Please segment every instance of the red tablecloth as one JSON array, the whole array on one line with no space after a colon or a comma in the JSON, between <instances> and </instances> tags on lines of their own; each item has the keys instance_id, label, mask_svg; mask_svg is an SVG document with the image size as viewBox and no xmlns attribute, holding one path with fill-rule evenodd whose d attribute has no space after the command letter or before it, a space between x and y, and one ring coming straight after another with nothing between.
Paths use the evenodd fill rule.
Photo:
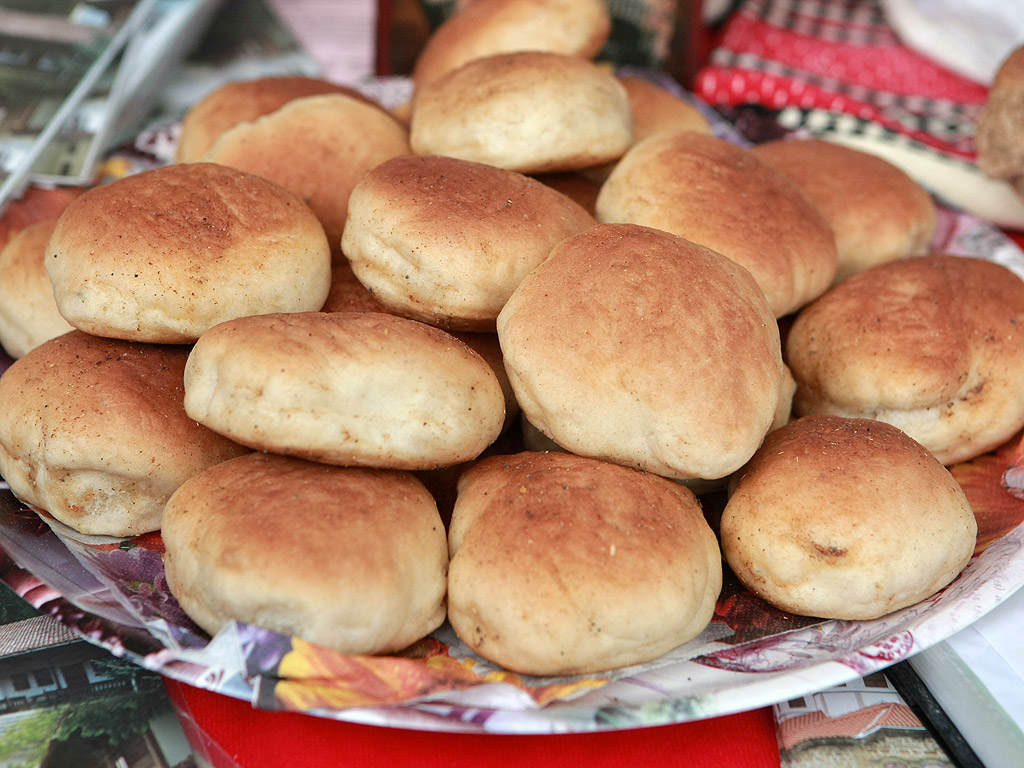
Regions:
<instances>
[{"instance_id":1,"label":"red tablecloth","mask_svg":"<svg viewBox=\"0 0 1024 768\"><path fill-rule=\"evenodd\" d=\"M284 764L315 768L414 766L418 768L490 768L580 765L589 768L620 767L624 765L700 768L780 768L773 713L770 708L682 724L613 732L543 736L475 735L414 731L352 724L298 714L257 710L247 703L167 679L166 684L190 741L213 768L279 768Z\"/></svg>"}]
</instances>

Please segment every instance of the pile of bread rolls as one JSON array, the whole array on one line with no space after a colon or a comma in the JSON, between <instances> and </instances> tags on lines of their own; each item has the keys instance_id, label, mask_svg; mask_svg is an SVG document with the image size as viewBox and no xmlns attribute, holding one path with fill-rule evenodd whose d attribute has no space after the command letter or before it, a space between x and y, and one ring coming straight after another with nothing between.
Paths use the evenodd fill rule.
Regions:
<instances>
[{"instance_id":1,"label":"pile of bread rolls","mask_svg":"<svg viewBox=\"0 0 1024 768\"><path fill-rule=\"evenodd\" d=\"M916 602L950 584L973 554L977 527L968 501L944 465L991 450L1024 426L1024 281L996 263L926 252L937 221L932 199L916 182L880 159L819 141L789 140L749 149L717 137L703 114L673 93L593 61L610 27L602 1L479 0L436 31L415 70L413 99L395 112L327 82L268 79L225 86L202 99L183 122L177 163L117 180L80 195L47 230L14 238L0 257L0 339L16 361L0 380L0 472L21 499L84 533L124 536L161 530L169 588L188 614L211 634L232 620L256 624L351 654L397 653L446 621L477 654L513 671L541 676L589 673L649 661L698 636L712 620L726 563L757 596L786 611L823 618L871 619ZM727 493L719 531L703 516L700 493ZM437 478L457 480L451 505Z\"/></svg>"}]
</instances>

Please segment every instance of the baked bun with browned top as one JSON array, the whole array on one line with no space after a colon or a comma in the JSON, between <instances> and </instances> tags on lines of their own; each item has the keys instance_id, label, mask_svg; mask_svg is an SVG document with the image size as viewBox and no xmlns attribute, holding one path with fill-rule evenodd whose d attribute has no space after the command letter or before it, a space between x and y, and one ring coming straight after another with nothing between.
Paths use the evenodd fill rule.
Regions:
<instances>
[{"instance_id":1,"label":"baked bun with browned top","mask_svg":"<svg viewBox=\"0 0 1024 768\"><path fill-rule=\"evenodd\" d=\"M876 264L926 253L937 226L936 206L929 193L915 180L899 168L881 157L821 139L775 140L755 146L751 150L758 159L784 172L795 180L828 221L836 238L838 264L836 276L837 281Z\"/></svg>"},{"instance_id":2,"label":"baked bun with browned top","mask_svg":"<svg viewBox=\"0 0 1024 768\"><path fill-rule=\"evenodd\" d=\"M472 60L496 54L528 50L547 51L591 59L600 51L611 31L611 17L604 0L475 0L461 6L428 37L414 64L412 78L415 87L419 88Z\"/></svg>"},{"instance_id":3,"label":"baked bun with browned top","mask_svg":"<svg viewBox=\"0 0 1024 768\"><path fill-rule=\"evenodd\" d=\"M722 566L718 543L693 493L676 483L618 465L564 453L526 453L488 457L462 474L449 531L448 619L457 634L473 651L509 670L532 675L565 675L597 672L649 661L701 634L711 620L722 583Z\"/></svg>"},{"instance_id":4,"label":"baked bun with browned top","mask_svg":"<svg viewBox=\"0 0 1024 768\"><path fill-rule=\"evenodd\" d=\"M982 171L993 178L1005 180L1013 187L1018 195L1024 198L1024 45L1019 45L1006 56L999 66L977 119L977 162Z\"/></svg>"},{"instance_id":5,"label":"baked bun with browned top","mask_svg":"<svg viewBox=\"0 0 1024 768\"><path fill-rule=\"evenodd\" d=\"M176 147L176 162L199 162L222 134L240 123L249 122L272 112L297 98L326 94L343 94L373 104L373 100L354 88L318 78L299 75L281 75L227 82L215 88L192 105L183 117Z\"/></svg>"},{"instance_id":6,"label":"baked bun with browned top","mask_svg":"<svg viewBox=\"0 0 1024 768\"><path fill-rule=\"evenodd\" d=\"M640 75L622 74L617 77L625 88L630 102L634 129L634 144L655 133L686 131L693 131L710 134L712 130L710 121L698 108L660 84Z\"/></svg>"},{"instance_id":7,"label":"baked bun with browned top","mask_svg":"<svg viewBox=\"0 0 1024 768\"><path fill-rule=\"evenodd\" d=\"M59 217L48 244L46 265L60 313L76 328L101 336L156 343L189 343L220 321L251 314L319 310L329 292L331 253L322 227L308 206L285 189L261 177L211 163L171 165L134 174L91 189L75 199Z\"/></svg>"},{"instance_id":8,"label":"baked bun with browned top","mask_svg":"<svg viewBox=\"0 0 1024 768\"><path fill-rule=\"evenodd\" d=\"M330 294L321 311L330 312L387 312L368 289L357 279L347 262L335 264L332 270L332 285ZM453 335L480 355L491 367L499 381L505 400L505 427L509 427L519 412L505 369L498 339L495 332L452 331Z\"/></svg>"},{"instance_id":9,"label":"baked bun with browned top","mask_svg":"<svg viewBox=\"0 0 1024 768\"><path fill-rule=\"evenodd\" d=\"M410 124L410 143L413 153L451 156L529 174L576 170L619 159L632 142L632 116L627 92L611 71L585 59L557 53L529 51L478 58L415 91Z\"/></svg>"},{"instance_id":10,"label":"baked bun with browned top","mask_svg":"<svg viewBox=\"0 0 1024 768\"><path fill-rule=\"evenodd\" d=\"M540 182L513 171L449 157L407 155L384 162L366 173L352 192L342 246L356 278L371 291L375 300L392 312L452 330L493 331L496 316L523 277L544 260L557 242L595 225L594 219L579 204Z\"/></svg>"},{"instance_id":11,"label":"baked bun with browned top","mask_svg":"<svg viewBox=\"0 0 1024 768\"><path fill-rule=\"evenodd\" d=\"M895 425L930 450L946 465L968 460L1007 441L1024 425L1024 282L1008 268L983 259L934 254L881 264L846 279L796 316L785 343L787 359L797 384L793 410L800 415L822 413L878 419Z\"/></svg>"},{"instance_id":12,"label":"baked bun with browned top","mask_svg":"<svg viewBox=\"0 0 1024 768\"><path fill-rule=\"evenodd\" d=\"M273 112L250 122L242 123L222 134L204 156L204 160L235 168L264 177L284 187L308 204L322 224L337 260L351 191L365 172L386 160L409 152L407 129L388 113L362 100L342 94L328 94L295 99Z\"/></svg>"},{"instance_id":13,"label":"baked bun with browned top","mask_svg":"<svg viewBox=\"0 0 1024 768\"><path fill-rule=\"evenodd\" d=\"M198 424L184 412L182 379L189 349L185 346L144 344L97 337L77 330L40 344L18 360L0 378L0 473L18 497L82 533L127 536L158 530L166 499L188 478L214 464L249 450Z\"/></svg>"},{"instance_id":14,"label":"baked bun with browned top","mask_svg":"<svg viewBox=\"0 0 1024 768\"><path fill-rule=\"evenodd\" d=\"M438 328L390 314L369 312L317 312L249 316L217 325L195 343L184 374L186 410L193 419L250 447L334 464L403 469L428 469L474 459L499 436L505 418L503 391L490 365L464 343Z\"/></svg>"},{"instance_id":15,"label":"baked bun with browned top","mask_svg":"<svg viewBox=\"0 0 1024 768\"><path fill-rule=\"evenodd\" d=\"M798 419L771 433L749 464L738 474L721 519L721 545L726 561L747 588L778 609L799 615L852 620L870 620L926 599L950 583L968 563L976 546L977 524L967 497L952 476L924 447L888 423L818 414Z\"/></svg>"},{"instance_id":16,"label":"baked bun with browned top","mask_svg":"<svg viewBox=\"0 0 1024 768\"><path fill-rule=\"evenodd\" d=\"M627 222L661 229L709 247L748 269L765 293L776 317L788 315L820 295L832 284L836 271L837 255L834 235L824 217L790 177L758 160L752 152L713 135L692 131L655 134L633 146L615 167L602 187L596 203L596 218L603 222Z\"/></svg>"},{"instance_id":17,"label":"baked bun with browned top","mask_svg":"<svg viewBox=\"0 0 1024 768\"><path fill-rule=\"evenodd\" d=\"M779 410L784 375L778 325L761 290L747 271L724 256L664 231L627 224L603 224L561 242L548 259L525 278L498 316L497 329L509 378L525 418L567 451L617 462L680 480L722 478L742 466L756 450Z\"/></svg>"},{"instance_id":18,"label":"baked bun with browned top","mask_svg":"<svg viewBox=\"0 0 1024 768\"><path fill-rule=\"evenodd\" d=\"M52 285L45 267L46 246L57 219L49 218L32 223L14 234L0 252L0 344L12 358L18 358L45 341L72 330L72 326L61 315L55 302Z\"/></svg>"},{"instance_id":19,"label":"baked bun with browned top","mask_svg":"<svg viewBox=\"0 0 1024 768\"><path fill-rule=\"evenodd\" d=\"M328 466L272 454L254 453L210 468L181 486L166 504L161 531L168 587L183 609L202 628L214 635L230 621L249 623L347 654L396 653L431 632L444 621L448 557L444 526L430 493L410 472Z\"/></svg>"}]
</instances>

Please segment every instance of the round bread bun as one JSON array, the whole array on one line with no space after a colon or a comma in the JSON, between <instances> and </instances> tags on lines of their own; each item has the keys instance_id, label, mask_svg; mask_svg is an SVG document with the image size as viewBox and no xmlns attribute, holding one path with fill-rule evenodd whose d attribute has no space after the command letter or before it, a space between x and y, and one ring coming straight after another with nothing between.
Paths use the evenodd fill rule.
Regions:
<instances>
[{"instance_id":1,"label":"round bread bun","mask_svg":"<svg viewBox=\"0 0 1024 768\"><path fill-rule=\"evenodd\" d=\"M221 135L205 156L205 160L249 172L278 183L308 204L320 221L337 259L346 218L349 194L363 174L383 161L409 152L407 129L384 110L343 93L296 98L272 113L250 122L240 124Z\"/></svg>"},{"instance_id":2,"label":"round bread bun","mask_svg":"<svg viewBox=\"0 0 1024 768\"><path fill-rule=\"evenodd\" d=\"M185 346L144 344L102 338L74 330L39 345L17 361L0 378L0 472L17 497L82 533L127 537L159 529L163 505L182 482L211 465L245 453L247 449L196 423L184 413L182 379L189 349Z\"/></svg>"},{"instance_id":3,"label":"round bread bun","mask_svg":"<svg viewBox=\"0 0 1024 768\"><path fill-rule=\"evenodd\" d=\"M504 422L504 395L491 366L465 344L441 329L386 313L359 312L256 315L222 323L209 330L194 344L185 372L185 408L193 419L249 447L333 464L402 469L425 469L449 465L475 458L498 437Z\"/></svg>"},{"instance_id":4,"label":"round bread bun","mask_svg":"<svg viewBox=\"0 0 1024 768\"><path fill-rule=\"evenodd\" d=\"M925 448L892 425L872 420L819 415L798 419L769 435L761 449L738 476L721 518L721 545L726 561L747 588L775 607L793 614L848 620L870 620L926 599L950 583L968 563L976 546L977 524L967 497L950 473Z\"/></svg>"},{"instance_id":5,"label":"round bread bun","mask_svg":"<svg viewBox=\"0 0 1024 768\"><path fill-rule=\"evenodd\" d=\"M321 308L330 287L331 254L323 229L309 208L285 189L255 175L211 163L172 165L145 171L90 189L72 202L59 217L48 244L46 266L60 313L76 328L101 336L156 343L191 343L212 325L235 317L268 312L312 311Z\"/></svg>"},{"instance_id":6,"label":"round bread bun","mask_svg":"<svg viewBox=\"0 0 1024 768\"><path fill-rule=\"evenodd\" d=\"M332 285L330 293L322 311L328 312L388 312L376 300L371 292L359 282L347 262L336 264L332 270ZM499 381L505 400L505 428L507 429L520 413L506 372L496 332L481 332L451 331L452 335L465 343L482 357L491 367Z\"/></svg>"},{"instance_id":7,"label":"round bread bun","mask_svg":"<svg viewBox=\"0 0 1024 768\"><path fill-rule=\"evenodd\" d=\"M626 89L633 119L633 145L651 135L685 131L693 131L710 134L712 130L710 122L699 109L666 88L644 77L637 75L618 75L618 79ZM615 161L585 169L580 172L600 187L614 168ZM596 196L593 204L596 208Z\"/></svg>"},{"instance_id":8,"label":"round bread bun","mask_svg":"<svg viewBox=\"0 0 1024 768\"><path fill-rule=\"evenodd\" d=\"M632 117L627 92L612 72L586 59L555 53L530 51L495 55L472 61L415 91L410 126L410 143L413 153L446 155L530 174L534 173L577 170L619 159L632 142Z\"/></svg>"},{"instance_id":9,"label":"round bread bun","mask_svg":"<svg viewBox=\"0 0 1024 768\"><path fill-rule=\"evenodd\" d=\"M786 340L786 356L797 383L793 409L800 415L823 413L876 419L895 425L934 453L946 465L973 458L1007 441L1024 425L1024 282L1004 266L983 259L934 254L882 264L848 278L797 315Z\"/></svg>"},{"instance_id":10,"label":"round bread bun","mask_svg":"<svg viewBox=\"0 0 1024 768\"><path fill-rule=\"evenodd\" d=\"M638 75L623 74L617 77L625 88L630 102L634 128L634 144L651 135L667 132L690 131L709 134L713 131L710 122L699 109L665 87L645 77Z\"/></svg>"},{"instance_id":11,"label":"round bread bun","mask_svg":"<svg viewBox=\"0 0 1024 768\"><path fill-rule=\"evenodd\" d=\"M760 444L779 408L784 375L778 326L761 291L748 272L720 254L663 231L627 224L604 224L563 241L523 280L498 317L497 330L510 381L523 414L530 422L567 451L620 463L676 479L713 479L726 476L744 464Z\"/></svg>"},{"instance_id":12,"label":"round bread bun","mask_svg":"<svg viewBox=\"0 0 1024 768\"><path fill-rule=\"evenodd\" d=\"M331 291L322 311L329 312L388 312L376 300L371 292L357 280L347 262L334 265L332 272L333 277ZM504 428L507 429L520 413L506 372L497 336L495 332L480 332L450 331L453 335L480 355L492 368L500 384L505 400L505 415Z\"/></svg>"},{"instance_id":13,"label":"round bread bun","mask_svg":"<svg viewBox=\"0 0 1024 768\"><path fill-rule=\"evenodd\" d=\"M348 654L375 654L399 651L435 630L444 620L448 557L444 527L431 495L411 472L335 467L272 454L254 453L214 466L183 484L167 503L161 533L165 548L164 562L168 587L185 612L202 628L213 635L232 620L255 625Z\"/></svg>"},{"instance_id":14,"label":"round bread bun","mask_svg":"<svg viewBox=\"0 0 1024 768\"><path fill-rule=\"evenodd\" d=\"M790 140L779 139L758 145L751 150L758 159L784 172L795 180L828 221L836 238L837 254L836 282L874 265L909 256L926 254L937 225L936 206L929 193L915 180L898 167L876 155L820 139Z\"/></svg>"},{"instance_id":15,"label":"round bread bun","mask_svg":"<svg viewBox=\"0 0 1024 768\"><path fill-rule=\"evenodd\" d=\"M655 134L633 146L618 163L600 190L595 211L600 222L627 222L662 229L711 248L748 269L765 292L776 318L792 313L824 292L833 283L837 261L835 238L823 216L790 177L758 160L751 151L709 134L689 131Z\"/></svg>"},{"instance_id":16,"label":"round bread bun","mask_svg":"<svg viewBox=\"0 0 1024 768\"><path fill-rule=\"evenodd\" d=\"M982 171L991 177L1008 181L1020 196L1024 197L1024 43L1009 53L999 66L977 119L977 162Z\"/></svg>"},{"instance_id":17,"label":"round bread bun","mask_svg":"<svg viewBox=\"0 0 1024 768\"><path fill-rule=\"evenodd\" d=\"M693 493L676 483L628 468L567 453L524 453L486 458L462 474L449 531L448 619L456 633L474 652L512 671L533 675L569 675L603 671L652 660L699 635L709 625L722 584L722 566L718 543Z\"/></svg>"},{"instance_id":18,"label":"round bread bun","mask_svg":"<svg viewBox=\"0 0 1024 768\"><path fill-rule=\"evenodd\" d=\"M353 190L341 246L357 279L371 290L375 299L392 312L451 330L493 331L496 316L523 277L548 256L553 245L596 224L592 216L568 197L534 179L512 171L450 157L405 155L385 162L367 172Z\"/></svg>"},{"instance_id":19,"label":"round bread bun","mask_svg":"<svg viewBox=\"0 0 1024 768\"><path fill-rule=\"evenodd\" d=\"M357 89L318 78L298 75L282 75L228 82L215 88L193 105L183 117L176 146L175 161L185 163L199 162L222 134L240 123L249 122L274 111L295 99L309 96L327 94L343 94L370 104L376 103Z\"/></svg>"},{"instance_id":20,"label":"round bread bun","mask_svg":"<svg viewBox=\"0 0 1024 768\"><path fill-rule=\"evenodd\" d=\"M548 51L590 59L597 55L611 33L611 17L604 0L475 0L470 4L463 5L428 37L414 64L412 75L414 88L419 88L472 60L492 55L528 50Z\"/></svg>"},{"instance_id":21,"label":"round bread bun","mask_svg":"<svg viewBox=\"0 0 1024 768\"><path fill-rule=\"evenodd\" d=\"M31 224L14 234L0 252L0 344L11 357L17 359L43 342L72 330L72 326L63 318L57 307L48 273L45 266L46 246L56 221L55 216Z\"/></svg>"}]
</instances>

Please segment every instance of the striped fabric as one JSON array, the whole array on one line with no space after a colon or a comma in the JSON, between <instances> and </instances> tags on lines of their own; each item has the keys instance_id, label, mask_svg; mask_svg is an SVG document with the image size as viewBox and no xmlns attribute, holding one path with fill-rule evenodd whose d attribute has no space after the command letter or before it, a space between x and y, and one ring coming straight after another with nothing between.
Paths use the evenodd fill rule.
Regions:
<instances>
[{"instance_id":1,"label":"striped fabric","mask_svg":"<svg viewBox=\"0 0 1024 768\"><path fill-rule=\"evenodd\" d=\"M712 106L730 108L754 106L773 113L788 108L789 127L813 127L831 121L847 130L862 130L872 124L922 143L941 152L968 159L975 155L974 126L987 94L987 87L953 72L905 46L888 23L880 0L743 0L727 21L707 66L698 73L694 91ZM796 114L802 118L793 126Z\"/></svg>"}]
</instances>

